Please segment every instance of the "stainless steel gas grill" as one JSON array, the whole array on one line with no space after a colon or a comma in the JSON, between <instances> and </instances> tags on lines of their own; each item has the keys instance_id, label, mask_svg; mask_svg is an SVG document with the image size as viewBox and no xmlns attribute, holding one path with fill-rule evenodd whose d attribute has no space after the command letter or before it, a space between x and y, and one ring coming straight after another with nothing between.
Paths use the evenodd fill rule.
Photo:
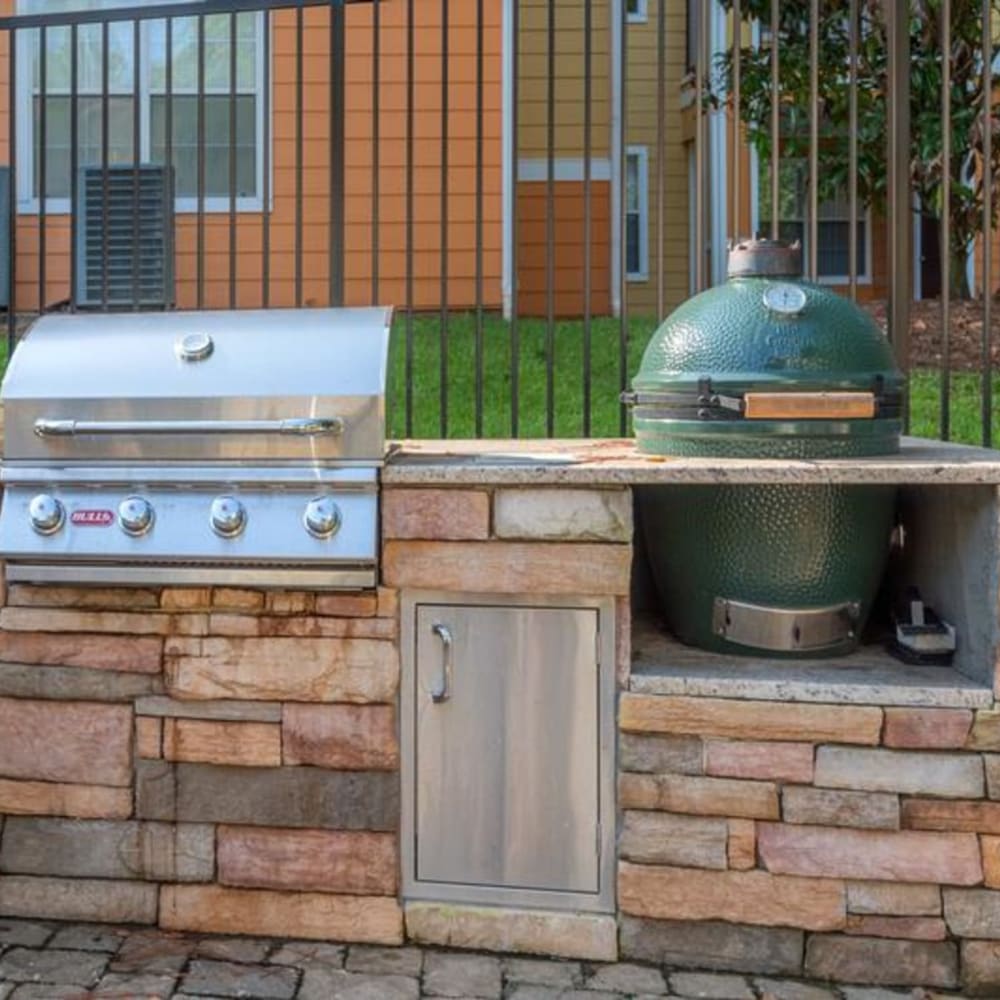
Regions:
<instances>
[{"instance_id":1,"label":"stainless steel gas grill","mask_svg":"<svg viewBox=\"0 0 1000 1000\"><path fill-rule=\"evenodd\" d=\"M378 471L384 455L384 401L390 310L380 308L50 316L38 321L15 351L2 386L5 426L0 548L8 580L113 584L221 584L334 589L375 586L378 560Z\"/></svg>"}]
</instances>

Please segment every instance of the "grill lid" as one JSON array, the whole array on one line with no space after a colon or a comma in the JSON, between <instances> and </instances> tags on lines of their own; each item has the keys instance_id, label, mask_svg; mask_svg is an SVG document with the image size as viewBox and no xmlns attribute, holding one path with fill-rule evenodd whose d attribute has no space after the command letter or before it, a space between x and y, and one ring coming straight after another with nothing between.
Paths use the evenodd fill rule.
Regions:
<instances>
[{"instance_id":1,"label":"grill lid","mask_svg":"<svg viewBox=\"0 0 1000 1000\"><path fill-rule=\"evenodd\" d=\"M381 462L384 448L384 398L391 309L274 310L45 316L35 324L16 349L0 389L5 415L4 461L36 463L235 462L282 463Z\"/></svg>"}]
</instances>

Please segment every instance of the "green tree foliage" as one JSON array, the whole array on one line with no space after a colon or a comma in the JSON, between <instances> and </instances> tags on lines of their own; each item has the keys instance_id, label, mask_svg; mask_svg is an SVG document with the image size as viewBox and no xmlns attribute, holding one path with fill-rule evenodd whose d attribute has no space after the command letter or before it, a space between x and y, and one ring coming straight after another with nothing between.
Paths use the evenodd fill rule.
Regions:
<instances>
[{"instance_id":1,"label":"green tree foliage","mask_svg":"<svg viewBox=\"0 0 1000 1000\"><path fill-rule=\"evenodd\" d=\"M946 54L951 66L951 229L948 259L952 286L959 294L966 292L964 263L970 246L983 229L983 152L984 123L983 0L951 0L951 51ZM940 219L942 192L942 63L941 0L910 0L911 182L923 214ZM887 184L886 141L888 129L888 65L884 0L859 0L857 80L858 116L858 195L861 206L884 210ZM849 74L849 17L847 0L819 0L820 201L843 196L848 182ZM810 0L779 0L779 49L781 160L802 161L809 155ZM748 20L759 19L764 32L761 46L746 44L741 48L741 117L749 141L766 165L771 155L771 46L768 41L772 0L743 0L742 9ZM713 69L709 89L715 104L732 91L732 52L722 55ZM993 139L990 176L1000 170L1000 143L994 106L990 116ZM1000 23L1000 0L993 0L993 27ZM998 197L993 185L993 224L997 221ZM769 217L770 204L762 205L762 217ZM723 7L731 9L731 0L721 0Z\"/></svg>"}]
</instances>

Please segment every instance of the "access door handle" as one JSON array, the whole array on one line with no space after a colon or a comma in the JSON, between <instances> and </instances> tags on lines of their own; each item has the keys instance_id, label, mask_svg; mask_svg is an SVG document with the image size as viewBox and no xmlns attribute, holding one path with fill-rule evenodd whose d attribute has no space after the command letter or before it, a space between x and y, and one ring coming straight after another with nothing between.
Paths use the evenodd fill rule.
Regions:
<instances>
[{"instance_id":1,"label":"access door handle","mask_svg":"<svg viewBox=\"0 0 1000 1000\"><path fill-rule=\"evenodd\" d=\"M453 636L450 629L442 623L434 623L431 628L432 632L442 640L442 664L440 681L431 688L431 698L434 703L442 703L449 700L452 676L453 648Z\"/></svg>"}]
</instances>

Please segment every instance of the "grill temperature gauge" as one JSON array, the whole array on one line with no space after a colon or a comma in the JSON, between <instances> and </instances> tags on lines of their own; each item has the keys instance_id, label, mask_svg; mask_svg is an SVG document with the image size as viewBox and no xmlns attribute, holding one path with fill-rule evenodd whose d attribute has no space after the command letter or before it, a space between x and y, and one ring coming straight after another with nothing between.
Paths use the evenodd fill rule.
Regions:
<instances>
[{"instance_id":1,"label":"grill temperature gauge","mask_svg":"<svg viewBox=\"0 0 1000 1000\"><path fill-rule=\"evenodd\" d=\"M802 288L793 284L784 282L771 285L764 291L763 300L766 307L772 312L782 316L795 316L801 313L807 304L807 296Z\"/></svg>"}]
</instances>

